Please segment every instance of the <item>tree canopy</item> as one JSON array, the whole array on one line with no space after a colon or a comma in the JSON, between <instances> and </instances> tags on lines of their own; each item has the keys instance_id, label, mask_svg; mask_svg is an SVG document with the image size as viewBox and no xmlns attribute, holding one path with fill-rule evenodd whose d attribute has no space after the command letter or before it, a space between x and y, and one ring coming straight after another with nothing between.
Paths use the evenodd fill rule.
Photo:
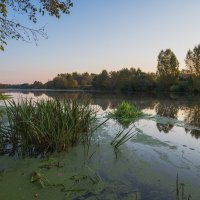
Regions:
<instances>
[{"instance_id":1,"label":"tree canopy","mask_svg":"<svg viewBox=\"0 0 200 200\"><path fill-rule=\"evenodd\" d=\"M185 61L186 65L187 68L190 72L191 73L197 76L200 76L200 44L196 46L195 46L193 50L188 50Z\"/></svg>"},{"instance_id":2,"label":"tree canopy","mask_svg":"<svg viewBox=\"0 0 200 200\"><path fill-rule=\"evenodd\" d=\"M158 56L157 73L158 78L162 83L160 84L164 86L162 87L169 87L174 84L178 77L179 73L179 63L177 59L175 54L170 50L172 49L168 49L164 51L162 49Z\"/></svg>"},{"instance_id":3,"label":"tree canopy","mask_svg":"<svg viewBox=\"0 0 200 200\"><path fill-rule=\"evenodd\" d=\"M49 15L59 18L61 15L61 13L65 14L69 14L70 10L70 9L73 5L72 1L70 0L40 0L36 1L30 0L0 0L0 50L4 50L6 44L8 39L13 39L25 41L29 41L32 40L36 42L38 41L38 36L47 37L47 35L43 27L36 29L31 28L24 25L19 21L17 20L15 16L19 14L20 15L26 15L29 20L33 23L37 23L38 14L44 15L46 11Z\"/></svg>"}]
</instances>

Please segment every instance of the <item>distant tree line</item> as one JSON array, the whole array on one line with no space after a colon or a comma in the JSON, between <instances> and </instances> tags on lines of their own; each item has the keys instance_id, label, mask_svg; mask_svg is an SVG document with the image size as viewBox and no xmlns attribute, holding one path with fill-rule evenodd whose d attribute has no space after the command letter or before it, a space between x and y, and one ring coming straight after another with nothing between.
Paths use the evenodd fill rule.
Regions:
<instances>
[{"instance_id":1,"label":"distant tree line","mask_svg":"<svg viewBox=\"0 0 200 200\"><path fill-rule=\"evenodd\" d=\"M161 50L158 56L157 65L157 69L156 73L149 73L143 72L139 67L138 69L132 68L124 68L118 71L114 71L108 72L104 70L99 74L90 74L86 72L81 74L76 72L69 74L70 73L63 74L59 74L54 78L44 84L38 81L36 81L32 84L10 85L0 84L0 88L7 88L30 89L90 89L104 91L129 93L137 91L154 91L177 92L187 92L200 93L200 44L192 49L194 50L188 50L185 60L186 67L183 71L179 69L179 62L175 54L171 49Z\"/></svg>"}]
</instances>

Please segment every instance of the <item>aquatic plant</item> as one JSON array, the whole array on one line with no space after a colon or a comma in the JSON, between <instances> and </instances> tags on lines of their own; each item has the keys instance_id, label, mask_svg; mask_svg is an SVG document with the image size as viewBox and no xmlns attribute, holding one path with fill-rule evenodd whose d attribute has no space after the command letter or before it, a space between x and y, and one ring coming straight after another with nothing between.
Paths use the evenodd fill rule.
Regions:
<instances>
[{"instance_id":1,"label":"aquatic plant","mask_svg":"<svg viewBox=\"0 0 200 200\"><path fill-rule=\"evenodd\" d=\"M12 98L10 95L1 94L0 92L0 100L6 100Z\"/></svg>"},{"instance_id":2,"label":"aquatic plant","mask_svg":"<svg viewBox=\"0 0 200 200\"><path fill-rule=\"evenodd\" d=\"M179 183L179 177L177 173L176 182L176 200L191 200L192 198L191 194L187 195L185 193L185 189L184 191L185 184L183 183Z\"/></svg>"},{"instance_id":3,"label":"aquatic plant","mask_svg":"<svg viewBox=\"0 0 200 200\"><path fill-rule=\"evenodd\" d=\"M46 187L44 186L49 183L48 179L40 172L36 171L34 171L31 176L31 182L37 182L42 188Z\"/></svg>"},{"instance_id":4,"label":"aquatic plant","mask_svg":"<svg viewBox=\"0 0 200 200\"><path fill-rule=\"evenodd\" d=\"M4 95L0 93L0 101L3 100L1 101L9 99L12 97L9 95ZM4 111L3 107L0 107L0 118L3 118L2 117L5 112L4 113L5 109ZM1 122L1 119L0 120Z\"/></svg>"},{"instance_id":5,"label":"aquatic plant","mask_svg":"<svg viewBox=\"0 0 200 200\"><path fill-rule=\"evenodd\" d=\"M1 127L0 131L0 135L1 139L5 140L12 145L13 149L19 149L23 152L34 153L59 151L64 151L75 145L79 142L87 143L89 140L90 132L93 128L92 126L95 121L96 117L96 113L95 109L91 106L89 101L85 101L81 103L75 100L66 100L52 99L36 101L32 99L19 99L19 101L9 100L5 101L7 117L8 123L4 123Z\"/></svg>"},{"instance_id":6,"label":"aquatic plant","mask_svg":"<svg viewBox=\"0 0 200 200\"><path fill-rule=\"evenodd\" d=\"M127 127L134 121L138 118L142 116L143 114L143 112L136 107L136 106L125 101L124 101L118 105L116 109L111 113L109 114L112 118L116 119L119 123L126 127Z\"/></svg>"},{"instance_id":7,"label":"aquatic plant","mask_svg":"<svg viewBox=\"0 0 200 200\"><path fill-rule=\"evenodd\" d=\"M119 132L118 133L114 138L111 143L112 146L116 149L117 149L123 144L132 138L137 134L137 130L132 131L133 127L134 128L136 127L134 126L131 128L126 132L124 131L126 130L123 130Z\"/></svg>"}]
</instances>

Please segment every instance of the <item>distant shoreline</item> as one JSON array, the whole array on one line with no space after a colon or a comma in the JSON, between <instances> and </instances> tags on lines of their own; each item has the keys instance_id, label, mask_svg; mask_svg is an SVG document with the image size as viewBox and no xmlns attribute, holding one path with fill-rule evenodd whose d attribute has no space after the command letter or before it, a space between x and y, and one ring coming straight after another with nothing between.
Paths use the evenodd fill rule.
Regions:
<instances>
[{"instance_id":1,"label":"distant shoreline","mask_svg":"<svg viewBox=\"0 0 200 200\"><path fill-rule=\"evenodd\" d=\"M0 89L0 91L20 91L35 92L101 92L97 90L92 90L76 89L18 89L10 88L6 88L4 89Z\"/></svg>"},{"instance_id":2,"label":"distant shoreline","mask_svg":"<svg viewBox=\"0 0 200 200\"><path fill-rule=\"evenodd\" d=\"M200 96L200 95L198 92L197 94L185 92L179 92L161 91L155 91L157 90L149 91L139 91L125 92L115 91L99 90L89 89L91 90L83 89L23 89L7 88L3 88L5 89L0 89L0 92L55 92L78 93L82 93L105 94L122 95L142 94L152 94L156 95L163 94L176 94L182 96Z\"/></svg>"}]
</instances>

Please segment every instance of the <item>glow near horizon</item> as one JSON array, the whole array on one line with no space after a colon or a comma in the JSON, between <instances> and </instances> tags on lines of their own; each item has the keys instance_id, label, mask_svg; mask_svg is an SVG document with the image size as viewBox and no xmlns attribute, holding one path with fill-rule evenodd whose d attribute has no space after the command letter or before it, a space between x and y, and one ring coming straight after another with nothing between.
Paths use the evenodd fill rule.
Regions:
<instances>
[{"instance_id":1,"label":"glow near horizon","mask_svg":"<svg viewBox=\"0 0 200 200\"><path fill-rule=\"evenodd\" d=\"M74 6L71 10L71 15L63 16L59 20L49 16L41 17L39 19L38 27L47 23L46 29L48 33L49 39L40 38L38 46L17 41L8 41L8 45L5 52L0 52L0 83L22 83L26 82L31 83L35 80L44 82L54 77L59 73L83 72L98 73L104 69L109 71L114 70L118 70L125 67L139 67L145 72L156 71L157 57L161 49L171 48L177 56L181 68L185 67L184 60L187 50L192 48L200 42L200 11L200 0L170 0L166 1L154 0L123 0L123 5L121 0L83 0L74 0ZM25 22L22 18L20 19Z\"/></svg>"}]
</instances>

